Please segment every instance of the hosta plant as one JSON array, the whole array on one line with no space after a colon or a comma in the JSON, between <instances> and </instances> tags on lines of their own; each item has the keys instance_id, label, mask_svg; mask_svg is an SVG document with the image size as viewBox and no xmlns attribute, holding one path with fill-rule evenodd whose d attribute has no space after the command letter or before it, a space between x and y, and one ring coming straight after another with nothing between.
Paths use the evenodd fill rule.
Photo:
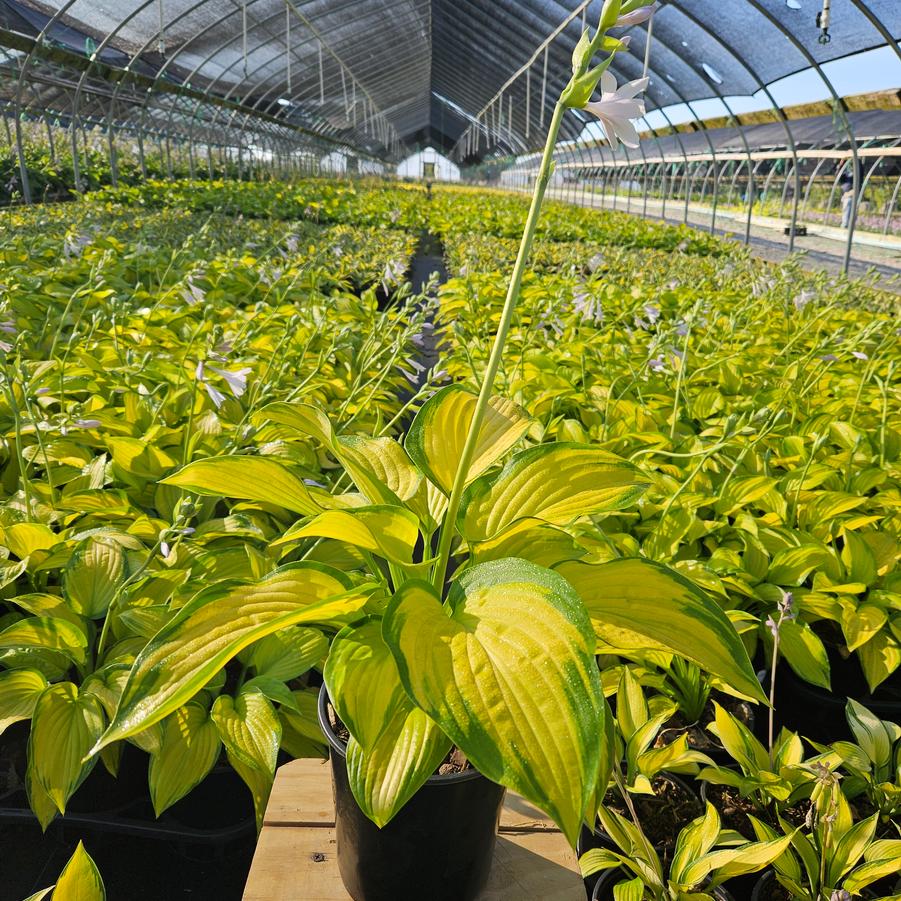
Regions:
<instances>
[{"instance_id":1,"label":"hosta plant","mask_svg":"<svg viewBox=\"0 0 901 901\"><path fill-rule=\"evenodd\" d=\"M837 741L828 746L815 745L824 753L824 761L833 764L837 762L846 775L841 784L842 791L849 800L864 800L878 813L881 827L898 829L898 817L901 812L901 727L895 723L881 720L865 707L850 698L846 706L846 717L855 741Z\"/></svg>"},{"instance_id":2,"label":"hosta plant","mask_svg":"<svg viewBox=\"0 0 901 901\"><path fill-rule=\"evenodd\" d=\"M732 878L762 870L787 850L792 836L779 836L751 842L737 833L722 829L717 810L708 802L705 813L684 827L676 839L672 860L663 861L637 823L629 821L614 811L599 810L601 823L613 842L614 849L590 849L579 859L582 872L585 877L610 869L623 869L623 877L614 888L614 897L619 901L712 901L712 890Z\"/></svg>"},{"instance_id":3,"label":"hosta plant","mask_svg":"<svg viewBox=\"0 0 901 901\"><path fill-rule=\"evenodd\" d=\"M379 826L388 823L455 745L483 775L520 793L548 812L574 844L582 821L594 821L600 787L606 785L611 755L595 651L599 637L614 646L650 647L687 657L749 698L762 695L740 638L719 604L673 570L634 556L594 564L570 530L575 522L634 506L647 484L639 468L590 443L529 441L532 420L513 401L492 395L551 167L554 146L565 109L585 107L620 42L605 35L620 17L644 9L642 0L607 0L595 37L586 31L573 56L573 78L556 106L532 205L480 392L455 384L436 393L421 406L404 440L339 434L323 412L310 405L285 403L264 408L257 415L340 464L355 491L314 496L290 468L277 460L233 455L193 461L163 483L195 494L244 499L293 510L300 518L274 544L285 549L285 565L256 583L213 585L177 611L137 656L111 724L94 750L136 733L188 703L236 655L256 641L294 624L314 625L333 634L323 672L333 707L348 731L347 764L352 791L361 809ZM237 754L270 739L264 724L236 706L233 716ZM612 54L592 69L591 59L600 49Z\"/></svg>"},{"instance_id":4,"label":"hosta plant","mask_svg":"<svg viewBox=\"0 0 901 901\"><path fill-rule=\"evenodd\" d=\"M772 814L809 797L812 790L813 775L803 767L805 758L803 742L798 735L785 729L779 734L770 751L761 743L742 722L719 705L715 703L715 720L708 726L734 762L734 767L714 766L702 768L699 778L710 783L734 788L742 798L747 798L758 812Z\"/></svg>"},{"instance_id":5,"label":"hosta plant","mask_svg":"<svg viewBox=\"0 0 901 901\"><path fill-rule=\"evenodd\" d=\"M767 842L788 838L791 844L774 861L775 877L793 898L803 901L818 901L823 898L846 898L856 895L885 879L897 878L901 870L901 839L879 839L875 837L878 821L878 813L856 822L841 789L839 775L823 763L815 763L812 768L816 779L809 827L797 830L781 819L776 829L752 817L752 823L758 840Z\"/></svg>"},{"instance_id":6,"label":"hosta plant","mask_svg":"<svg viewBox=\"0 0 901 901\"><path fill-rule=\"evenodd\" d=\"M667 744L656 746L664 724L670 720L677 706L669 699L659 695L646 699L637 678L628 667L623 667L616 699L616 736L622 743L623 755L616 754L615 761L622 757L625 764L625 786L628 791L643 793L653 793L653 780L660 774L666 772L697 776L701 765L714 763L706 755L690 748L687 735L683 733Z\"/></svg>"}]
</instances>

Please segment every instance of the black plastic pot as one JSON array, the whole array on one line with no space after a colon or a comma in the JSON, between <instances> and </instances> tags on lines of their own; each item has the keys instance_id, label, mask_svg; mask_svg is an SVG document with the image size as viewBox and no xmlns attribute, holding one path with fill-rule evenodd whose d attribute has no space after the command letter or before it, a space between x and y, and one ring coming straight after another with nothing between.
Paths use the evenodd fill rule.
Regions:
<instances>
[{"instance_id":1,"label":"black plastic pot","mask_svg":"<svg viewBox=\"0 0 901 901\"><path fill-rule=\"evenodd\" d=\"M621 880L634 878L634 874L624 869L620 868L603 871L595 886L590 901L613 901L613 888ZM718 886L709 892L718 901L734 901L733 896L722 886Z\"/></svg>"},{"instance_id":2,"label":"black plastic pot","mask_svg":"<svg viewBox=\"0 0 901 901\"><path fill-rule=\"evenodd\" d=\"M336 815L337 860L342 880L354 901L469 901L476 898L487 882L490 873L497 828L505 790L472 769L462 773L431 777L386 827L379 829L363 814L352 795L347 776L344 744L336 737L328 717L328 699L324 686L319 697L319 722L330 746Z\"/></svg>"},{"instance_id":3,"label":"black plastic pot","mask_svg":"<svg viewBox=\"0 0 901 901\"><path fill-rule=\"evenodd\" d=\"M734 761L721 745L717 744L698 747L691 740L691 736L686 727L676 727L669 725L664 725L660 735L668 735L667 743L678 737L681 732L686 732L689 737L689 746L694 750L698 750L705 754L718 766L728 766ZM748 702L745 707L746 720L741 720L751 732L756 734L758 717L756 708ZM724 696L714 692L712 700L719 701L722 705Z\"/></svg>"},{"instance_id":4,"label":"black plastic pot","mask_svg":"<svg viewBox=\"0 0 901 901\"><path fill-rule=\"evenodd\" d=\"M618 851L617 846L613 840L600 825L600 821L596 819L596 827L593 831L582 825L577 845L577 854L580 858L586 851L597 848ZM697 800L697 807L690 818L679 824L679 829L704 812L704 807L693 785L675 775L668 773L664 773L657 777L677 786L685 793L686 797L691 796ZM654 848L660 857L671 857L672 845L678 833L678 828L672 835L668 836L669 844L663 843L655 844ZM597 873L584 879L586 893L590 896L600 877Z\"/></svg>"},{"instance_id":5,"label":"black plastic pot","mask_svg":"<svg viewBox=\"0 0 901 901\"><path fill-rule=\"evenodd\" d=\"M832 674L833 691L831 692L800 679L789 667L782 665L778 669L776 679L775 711L777 723L808 738L823 742L852 738L845 714L847 698L851 696L881 719L901 723L901 696L898 692L897 674L872 694L850 677L844 678L841 669L835 668Z\"/></svg>"}]
</instances>

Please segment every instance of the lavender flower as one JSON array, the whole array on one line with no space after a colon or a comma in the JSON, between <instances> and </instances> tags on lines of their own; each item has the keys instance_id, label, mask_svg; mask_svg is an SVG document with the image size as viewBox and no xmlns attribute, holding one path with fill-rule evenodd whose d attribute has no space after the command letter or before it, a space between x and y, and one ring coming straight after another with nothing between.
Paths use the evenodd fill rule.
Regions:
<instances>
[{"instance_id":1,"label":"lavender flower","mask_svg":"<svg viewBox=\"0 0 901 901\"><path fill-rule=\"evenodd\" d=\"M226 400L225 395L207 381L205 374L205 365L203 361L199 361L195 371L195 377L204 387L208 395L218 410Z\"/></svg>"},{"instance_id":2,"label":"lavender flower","mask_svg":"<svg viewBox=\"0 0 901 901\"><path fill-rule=\"evenodd\" d=\"M235 371L224 370L216 367L210 367L211 371L215 372L223 378L236 398L240 398L245 393L247 385L247 375L253 371L250 367L245 367Z\"/></svg>"},{"instance_id":3,"label":"lavender flower","mask_svg":"<svg viewBox=\"0 0 901 901\"><path fill-rule=\"evenodd\" d=\"M182 298L187 304L192 305L202 303L205 299L206 295L204 291L195 284L189 276L181 291Z\"/></svg>"},{"instance_id":4,"label":"lavender flower","mask_svg":"<svg viewBox=\"0 0 901 901\"><path fill-rule=\"evenodd\" d=\"M382 279L383 286L386 291L390 288L401 283L404 279L407 267L405 262L398 260L392 260L387 263Z\"/></svg>"},{"instance_id":5,"label":"lavender flower","mask_svg":"<svg viewBox=\"0 0 901 901\"><path fill-rule=\"evenodd\" d=\"M619 17L614 27L630 27L647 21L656 11L659 8L660 4L656 2L646 6L635 10Z\"/></svg>"}]
</instances>

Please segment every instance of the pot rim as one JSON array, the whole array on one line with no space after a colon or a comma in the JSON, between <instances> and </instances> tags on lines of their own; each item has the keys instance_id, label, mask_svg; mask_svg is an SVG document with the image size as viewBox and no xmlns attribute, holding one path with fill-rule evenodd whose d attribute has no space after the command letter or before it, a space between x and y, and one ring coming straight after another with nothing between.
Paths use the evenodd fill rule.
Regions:
<instances>
[{"instance_id":1,"label":"pot rim","mask_svg":"<svg viewBox=\"0 0 901 901\"><path fill-rule=\"evenodd\" d=\"M343 759L346 759L346 744L341 741L334 732L328 717L328 710L329 698L326 685L323 683L320 690L317 707L318 719L321 729L331 749ZM426 780L425 785L445 785L451 783L470 781L479 778L487 778L473 766L471 769L456 773L433 775Z\"/></svg>"},{"instance_id":2,"label":"pot rim","mask_svg":"<svg viewBox=\"0 0 901 901\"><path fill-rule=\"evenodd\" d=\"M611 867L601 872L598 880L593 889L591 897L591 901L598 901L599 893L605 884L612 880L617 874L623 874L629 878L634 878L635 874L623 866L618 867ZM734 901L734 897L728 889L723 885L719 885L710 891L714 896L722 901Z\"/></svg>"}]
</instances>

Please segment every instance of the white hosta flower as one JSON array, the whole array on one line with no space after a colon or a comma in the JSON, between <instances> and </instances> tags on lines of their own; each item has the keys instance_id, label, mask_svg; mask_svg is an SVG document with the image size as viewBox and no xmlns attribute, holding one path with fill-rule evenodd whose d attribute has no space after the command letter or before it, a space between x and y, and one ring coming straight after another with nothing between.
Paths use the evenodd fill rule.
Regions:
<instances>
[{"instance_id":1,"label":"white hosta flower","mask_svg":"<svg viewBox=\"0 0 901 901\"><path fill-rule=\"evenodd\" d=\"M236 371L223 370L216 367L210 367L211 371L215 372L223 378L236 398L240 398L245 393L247 385L247 377L253 370L248 367L242 368Z\"/></svg>"},{"instance_id":2,"label":"white hosta flower","mask_svg":"<svg viewBox=\"0 0 901 901\"><path fill-rule=\"evenodd\" d=\"M181 290L181 297L187 304L192 305L202 303L205 299L206 295L204 291L194 283L189 276Z\"/></svg>"},{"instance_id":3,"label":"white hosta flower","mask_svg":"<svg viewBox=\"0 0 901 901\"><path fill-rule=\"evenodd\" d=\"M196 379L203 385L208 395L218 410L226 400L225 395L207 381L205 374L205 366L203 361L199 361L196 368L195 375Z\"/></svg>"},{"instance_id":4,"label":"white hosta flower","mask_svg":"<svg viewBox=\"0 0 901 901\"><path fill-rule=\"evenodd\" d=\"M583 322L588 322L597 325L603 324L604 318L604 313L602 302L597 298L590 295L587 291L583 291L574 295L572 307L574 313L578 314Z\"/></svg>"},{"instance_id":5,"label":"white hosta flower","mask_svg":"<svg viewBox=\"0 0 901 901\"><path fill-rule=\"evenodd\" d=\"M619 140L628 147L639 147L639 139L637 131L631 120L644 116L645 112L645 102L635 96L647 88L649 78L641 78L617 87L615 77L606 70L600 79L601 95L599 100L587 103L583 108L598 118L603 132L609 144L614 148Z\"/></svg>"},{"instance_id":6,"label":"white hosta flower","mask_svg":"<svg viewBox=\"0 0 901 901\"><path fill-rule=\"evenodd\" d=\"M648 6L642 7L619 17L614 27L628 27L643 23L649 19L656 11L659 7L659 3L655 2Z\"/></svg>"},{"instance_id":7,"label":"white hosta flower","mask_svg":"<svg viewBox=\"0 0 901 901\"><path fill-rule=\"evenodd\" d=\"M395 260L388 261L383 275L382 282L386 290L389 288L402 283L406 275L407 265L405 261Z\"/></svg>"}]
</instances>

